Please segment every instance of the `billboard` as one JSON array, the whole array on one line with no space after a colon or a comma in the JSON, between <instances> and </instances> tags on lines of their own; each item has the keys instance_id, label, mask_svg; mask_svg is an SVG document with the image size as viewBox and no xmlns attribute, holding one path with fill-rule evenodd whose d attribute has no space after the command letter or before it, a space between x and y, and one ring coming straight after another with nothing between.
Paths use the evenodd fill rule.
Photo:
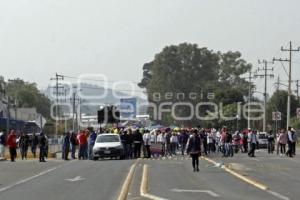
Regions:
<instances>
[{"instance_id":1,"label":"billboard","mask_svg":"<svg viewBox=\"0 0 300 200\"><path fill-rule=\"evenodd\" d=\"M135 98L122 98L124 99L120 99L120 112L121 118L126 119L132 119L136 117L137 111L137 99Z\"/></svg>"}]
</instances>

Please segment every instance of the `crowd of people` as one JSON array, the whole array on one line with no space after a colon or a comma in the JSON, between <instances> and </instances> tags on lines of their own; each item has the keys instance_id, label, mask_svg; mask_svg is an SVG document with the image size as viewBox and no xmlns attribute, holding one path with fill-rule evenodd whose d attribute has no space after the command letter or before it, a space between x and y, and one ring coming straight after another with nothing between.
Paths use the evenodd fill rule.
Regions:
<instances>
[{"instance_id":1,"label":"crowd of people","mask_svg":"<svg viewBox=\"0 0 300 200\"><path fill-rule=\"evenodd\" d=\"M34 158L38 157L37 156L37 149L39 149L39 161L42 162L46 162L45 158L48 156L48 137L43 133L39 133L41 134L37 135L34 133L31 135L22 132L18 135L17 135L15 130L11 130L8 135L6 135L2 132L0 132L0 157L5 157L5 147L7 147L9 151L10 157L11 162L15 162L17 155L17 149L19 149L21 158L22 160L27 159L27 158L29 147L31 148L31 152Z\"/></svg>"},{"instance_id":2,"label":"crowd of people","mask_svg":"<svg viewBox=\"0 0 300 200\"><path fill-rule=\"evenodd\" d=\"M109 133L119 134L123 145L124 153L126 159L131 159L143 157L145 158L158 157L171 157L177 154L186 155L190 155L193 159L193 169L198 172L199 155L203 155L207 156L220 154L223 157L229 157L239 152L243 153L247 153L249 157L255 157L255 151L259 146L258 132L255 130L247 129L242 131L230 132L225 126L219 130L212 128L193 128L189 129L185 128L166 128L153 130L141 129L138 128L134 129L129 127L128 128L105 130L102 129L97 131L91 130L82 130L77 133L71 131L64 134L62 138L62 159L69 160L69 158L82 160L93 159L93 148L98 134L111 132ZM18 138L14 130L11 130L7 136L0 131L0 156L4 157L4 150L6 145L9 150L11 161L15 161L18 147L20 151L21 159L27 159L27 153L30 146L33 157L36 157L37 150L39 147L39 161L44 162L47 155L48 138L44 133L29 135L22 132ZM266 134L268 154L272 154L276 151L278 155L293 157L296 153L297 134L293 128L289 127L288 130L280 129L274 135L271 130Z\"/></svg>"}]
</instances>

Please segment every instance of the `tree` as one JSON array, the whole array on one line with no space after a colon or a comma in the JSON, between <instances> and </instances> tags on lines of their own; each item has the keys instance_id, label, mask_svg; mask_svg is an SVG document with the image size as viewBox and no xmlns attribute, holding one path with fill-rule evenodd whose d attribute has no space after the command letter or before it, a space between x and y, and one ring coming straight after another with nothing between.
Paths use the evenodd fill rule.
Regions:
<instances>
[{"instance_id":1,"label":"tree","mask_svg":"<svg viewBox=\"0 0 300 200\"><path fill-rule=\"evenodd\" d=\"M20 107L36 107L38 113L41 113L44 117L49 118L50 118L50 109L51 103L49 99L43 94L39 91L35 83L31 83L25 82L21 79L15 79L13 80L9 80L6 84L6 91L8 95L11 99L16 100L17 105L15 106Z\"/></svg>"},{"instance_id":2,"label":"tree","mask_svg":"<svg viewBox=\"0 0 300 200\"><path fill-rule=\"evenodd\" d=\"M195 44L191 44L183 43L183 44L167 46L160 53L156 54L154 60L143 65L143 77L138 86L147 90L149 102L154 103L158 105L164 102L190 102L195 106L197 103L206 101L218 103L223 102L226 104L230 104L238 102L243 102L248 90L248 82L244 79L240 77L251 69L251 65L242 59L240 52L228 52L223 54L220 52L215 52L206 48L200 48ZM182 106L175 109L177 116L188 116L190 112L189 108ZM162 118L161 123L166 124L172 124L174 120L169 113L164 113ZM194 125L198 125L199 121L195 118L182 122L177 122L177 124ZM200 113L207 114L208 107L201 107ZM214 93L216 96L212 99L207 97L207 93ZM191 93L197 93L196 98L189 98ZM177 98L175 94L183 94L184 98ZM160 94L160 98L156 99L154 94ZM170 95L165 94L172 94L174 98L166 98Z\"/></svg>"},{"instance_id":3,"label":"tree","mask_svg":"<svg viewBox=\"0 0 300 200\"><path fill-rule=\"evenodd\" d=\"M272 112L278 111L281 112L281 118L283 118L279 121L278 122L278 127L285 128L286 128L287 112L287 95L288 95L287 91L281 90L277 90L279 91L274 92L270 99L268 100L267 105L267 114L268 124L270 125L274 124L272 120ZM291 97L291 118L296 117L296 110L299 105L297 101L297 99L293 94Z\"/></svg>"}]
</instances>

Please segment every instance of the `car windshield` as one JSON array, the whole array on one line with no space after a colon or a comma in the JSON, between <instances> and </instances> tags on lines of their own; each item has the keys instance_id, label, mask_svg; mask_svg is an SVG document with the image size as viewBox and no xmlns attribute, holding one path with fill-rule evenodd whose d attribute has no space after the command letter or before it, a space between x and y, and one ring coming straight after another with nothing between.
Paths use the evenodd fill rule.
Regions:
<instances>
[{"instance_id":1,"label":"car windshield","mask_svg":"<svg viewBox=\"0 0 300 200\"><path fill-rule=\"evenodd\" d=\"M266 134L259 134L258 137L260 139L267 139L267 138Z\"/></svg>"},{"instance_id":2,"label":"car windshield","mask_svg":"<svg viewBox=\"0 0 300 200\"><path fill-rule=\"evenodd\" d=\"M117 135L100 135L97 139L97 143L104 143L115 142L119 142L120 140L119 141L119 136Z\"/></svg>"}]
</instances>

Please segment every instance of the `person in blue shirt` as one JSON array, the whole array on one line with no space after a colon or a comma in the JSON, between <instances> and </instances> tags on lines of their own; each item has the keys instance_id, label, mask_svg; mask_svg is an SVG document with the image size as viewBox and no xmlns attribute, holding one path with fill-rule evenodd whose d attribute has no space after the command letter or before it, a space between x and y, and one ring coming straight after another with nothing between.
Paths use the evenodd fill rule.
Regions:
<instances>
[{"instance_id":1,"label":"person in blue shirt","mask_svg":"<svg viewBox=\"0 0 300 200\"><path fill-rule=\"evenodd\" d=\"M96 132L94 130L90 135L88 139L88 157L91 161L93 158L93 147L95 143L97 136Z\"/></svg>"}]
</instances>

